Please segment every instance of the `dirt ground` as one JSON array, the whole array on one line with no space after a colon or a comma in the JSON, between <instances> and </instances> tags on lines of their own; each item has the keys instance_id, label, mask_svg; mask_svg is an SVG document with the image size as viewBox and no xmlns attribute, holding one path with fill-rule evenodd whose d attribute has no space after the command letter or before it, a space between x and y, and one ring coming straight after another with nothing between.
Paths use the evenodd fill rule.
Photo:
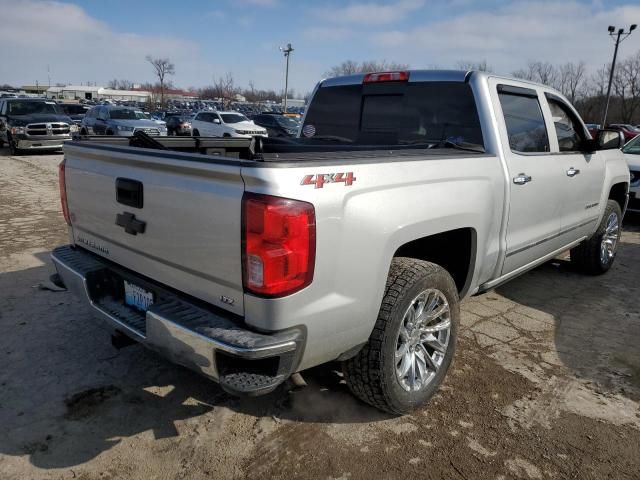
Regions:
<instances>
[{"instance_id":1,"label":"dirt ground","mask_svg":"<svg viewBox=\"0 0 640 480\"><path fill-rule=\"evenodd\" d=\"M449 479L640 478L640 218L627 217L619 255L613 269L603 277L585 277L574 273L562 259L547 264L499 289L464 302L458 354L444 386L429 405L409 416L391 418L353 399L342 381L336 364L303 373L309 386L298 390L282 390L254 400L229 397L214 384L136 345L118 351L111 346L109 335L93 323L88 312L70 293L48 290L46 281L52 270L47 251L68 239L59 209L57 171L60 154L11 158L5 147L0 155L0 479L140 479L267 478L346 479L445 478Z\"/></svg>"}]
</instances>

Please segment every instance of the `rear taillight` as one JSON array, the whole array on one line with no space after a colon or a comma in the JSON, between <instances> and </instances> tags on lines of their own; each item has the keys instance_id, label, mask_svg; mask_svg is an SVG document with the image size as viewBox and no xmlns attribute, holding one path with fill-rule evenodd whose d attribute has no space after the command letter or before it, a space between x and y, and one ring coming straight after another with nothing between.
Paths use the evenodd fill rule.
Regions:
<instances>
[{"instance_id":1,"label":"rear taillight","mask_svg":"<svg viewBox=\"0 0 640 480\"><path fill-rule=\"evenodd\" d=\"M394 72L381 72L369 73L364 76L363 83L391 82L396 81L408 81L409 77L409 72L405 71L396 71Z\"/></svg>"},{"instance_id":2,"label":"rear taillight","mask_svg":"<svg viewBox=\"0 0 640 480\"><path fill-rule=\"evenodd\" d=\"M63 216L67 224L71 226L71 221L68 208L66 189L65 164L64 158L59 165L59 180L60 196Z\"/></svg>"},{"instance_id":3,"label":"rear taillight","mask_svg":"<svg viewBox=\"0 0 640 480\"><path fill-rule=\"evenodd\" d=\"M315 259L316 232L314 207L310 203L279 197L249 193L245 193L242 202L243 268L243 284L246 292L266 297L279 297L291 294L309 285L313 278Z\"/></svg>"}]
</instances>

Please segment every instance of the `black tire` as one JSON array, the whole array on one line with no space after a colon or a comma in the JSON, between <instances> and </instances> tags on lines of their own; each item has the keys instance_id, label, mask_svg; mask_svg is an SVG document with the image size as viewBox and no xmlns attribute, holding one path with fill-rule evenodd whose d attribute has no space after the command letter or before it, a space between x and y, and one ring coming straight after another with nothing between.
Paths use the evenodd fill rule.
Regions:
<instances>
[{"instance_id":1,"label":"black tire","mask_svg":"<svg viewBox=\"0 0 640 480\"><path fill-rule=\"evenodd\" d=\"M355 357L343 362L343 372L347 383L353 394L365 402L383 411L395 414L406 413L426 403L434 394L445 377L455 352L455 346L459 322L459 299L455 282L446 270L435 264L410 258L399 257L393 259L386 284L385 292L376 323L368 341ZM396 360L396 352L400 328L404 323L404 315L418 295L428 289L437 289L443 294L449 305L451 323L447 346L439 368L429 382L418 390L408 391L402 385L396 373L396 369L400 362Z\"/></svg>"},{"instance_id":2,"label":"black tire","mask_svg":"<svg viewBox=\"0 0 640 480\"><path fill-rule=\"evenodd\" d=\"M11 136L9 136L8 139L8 143L10 151L10 155L21 155L22 151L18 148L15 142Z\"/></svg>"},{"instance_id":3,"label":"black tire","mask_svg":"<svg viewBox=\"0 0 640 480\"><path fill-rule=\"evenodd\" d=\"M88 134L87 130L83 128L82 130L81 128L80 135L84 136L88 135Z\"/></svg>"},{"instance_id":4,"label":"black tire","mask_svg":"<svg viewBox=\"0 0 640 480\"><path fill-rule=\"evenodd\" d=\"M603 274L609 270L614 262L621 233L622 219L622 214L620 206L615 200L608 199L604 214L596 232L592 237L584 241L570 251L570 257L572 265L578 270L586 274L593 275L598 275ZM607 232L607 226L612 215L616 215L617 225L617 238L611 254L607 255L601 254L601 250L603 243L603 238Z\"/></svg>"},{"instance_id":5,"label":"black tire","mask_svg":"<svg viewBox=\"0 0 640 480\"><path fill-rule=\"evenodd\" d=\"M194 131L193 129L192 136L196 137L199 137L200 135L199 130L195 129Z\"/></svg>"},{"instance_id":6,"label":"black tire","mask_svg":"<svg viewBox=\"0 0 640 480\"><path fill-rule=\"evenodd\" d=\"M107 130L106 133L106 135L113 136L114 134L115 133L111 130Z\"/></svg>"},{"instance_id":7,"label":"black tire","mask_svg":"<svg viewBox=\"0 0 640 480\"><path fill-rule=\"evenodd\" d=\"M224 133L223 136L225 138L229 138L232 136L228 133Z\"/></svg>"}]
</instances>

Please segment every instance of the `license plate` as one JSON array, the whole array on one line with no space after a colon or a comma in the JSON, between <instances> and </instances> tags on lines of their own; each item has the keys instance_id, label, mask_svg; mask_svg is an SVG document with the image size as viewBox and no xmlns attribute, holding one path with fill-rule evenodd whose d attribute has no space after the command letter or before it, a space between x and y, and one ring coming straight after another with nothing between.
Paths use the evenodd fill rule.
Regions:
<instances>
[{"instance_id":1,"label":"license plate","mask_svg":"<svg viewBox=\"0 0 640 480\"><path fill-rule=\"evenodd\" d=\"M131 306L140 310L145 311L153 304L153 293L146 290L136 285L124 280L125 300L125 304Z\"/></svg>"}]
</instances>

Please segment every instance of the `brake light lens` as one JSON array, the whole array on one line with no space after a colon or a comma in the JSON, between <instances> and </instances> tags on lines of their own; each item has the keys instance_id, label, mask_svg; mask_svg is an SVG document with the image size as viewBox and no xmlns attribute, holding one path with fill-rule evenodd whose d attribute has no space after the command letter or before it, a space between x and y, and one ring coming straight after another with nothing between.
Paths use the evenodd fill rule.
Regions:
<instances>
[{"instance_id":1,"label":"brake light lens","mask_svg":"<svg viewBox=\"0 0 640 480\"><path fill-rule=\"evenodd\" d=\"M65 158L59 165L59 184L62 212L66 223L71 227L71 221L68 207L66 189L65 163Z\"/></svg>"},{"instance_id":2,"label":"brake light lens","mask_svg":"<svg viewBox=\"0 0 640 480\"><path fill-rule=\"evenodd\" d=\"M408 81L409 77L409 72L405 71L396 71L394 72L381 72L369 73L364 76L363 83L367 84L368 83L389 82L400 81Z\"/></svg>"},{"instance_id":3,"label":"brake light lens","mask_svg":"<svg viewBox=\"0 0 640 480\"><path fill-rule=\"evenodd\" d=\"M312 281L314 272L316 240L315 211L311 203L279 197L245 192L242 205L243 263L243 282L245 291L263 297L282 297L296 292L309 285Z\"/></svg>"}]
</instances>

